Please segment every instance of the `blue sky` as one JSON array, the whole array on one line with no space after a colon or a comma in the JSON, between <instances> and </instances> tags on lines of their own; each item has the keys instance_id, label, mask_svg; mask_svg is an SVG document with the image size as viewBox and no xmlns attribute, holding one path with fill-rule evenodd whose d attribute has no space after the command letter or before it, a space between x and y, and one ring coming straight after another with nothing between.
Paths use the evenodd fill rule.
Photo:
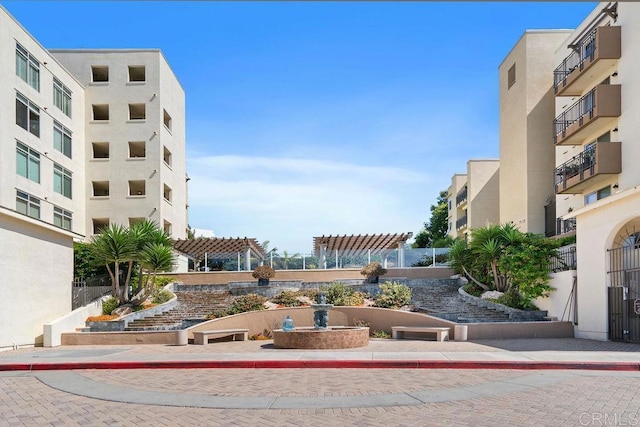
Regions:
<instances>
[{"instance_id":1,"label":"blue sky","mask_svg":"<svg viewBox=\"0 0 640 427\"><path fill-rule=\"evenodd\" d=\"M213 230L218 237L253 237L289 252L311 252L314 235L419 232L439 191L448 188L452 174L465 171L467 159L498 157L498 65L526 29L574 28L597 6L594 2L212 2L158 2L4 1L0 2L45 48L160 48L186 91L187 103L187 167L190 178L190 226Z\"/></svg>"}]
</instances>

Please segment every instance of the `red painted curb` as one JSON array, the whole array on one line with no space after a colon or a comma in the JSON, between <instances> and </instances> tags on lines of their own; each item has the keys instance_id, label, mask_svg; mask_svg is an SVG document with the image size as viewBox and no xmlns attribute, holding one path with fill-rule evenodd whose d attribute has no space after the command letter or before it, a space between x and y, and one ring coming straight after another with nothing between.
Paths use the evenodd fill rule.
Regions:
<instances>
[{"instance_id":1,"label":"red painted curb","mask_svg":"<svg viewBox=\"0 0 640 427\"><path fill-rule=\"evenodd\" d=\"M223 369L227 368L246 369L280 369L284 368L311 369L321 368L328 369L500 369L527 370L597 370L620 371L640 371L640 364L628 362L554 362L532 361L462 361L440 360L239 360L235 361L128 361L94 362L22 363L0 364L0 371L31 371L56 370L113 369Z\"/></svg>"}]
</instances>

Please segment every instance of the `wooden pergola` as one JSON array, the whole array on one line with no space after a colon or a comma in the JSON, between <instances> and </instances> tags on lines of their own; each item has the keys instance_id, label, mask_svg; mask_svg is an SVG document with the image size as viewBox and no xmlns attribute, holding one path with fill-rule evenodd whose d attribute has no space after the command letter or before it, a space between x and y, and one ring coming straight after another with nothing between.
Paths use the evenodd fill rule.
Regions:
<instances>
[{"instance_id":1,"label":"wooden pergola","mask_svg":"<svg viewBox=\"0 0 640 427\"><path fill-rule=\"evenodd\" d=\"M207 258L229 258L237 256L239 261L242 256L244 256L245 262L245 270L249 271L251 269L250 264L251 257L257 258L260 263L264 261L266 257L265 251L255 238L241 238L208 238L182 239L175 241L174 246L175 250L195 260L202 260ZM240 268L240 261L237 266Z\"/></svg>"},{"instance_id":2,"label":"wooden pergola","mask_svg":"<svg viewBox=\"0 0 640 427\"><path fill-rule=\"evenodd\" d=\"M399 253L398 259L400 268L404 266L404 246L407 240L411 238L413 234L412 232L405 233L362 235L326 236L314 237L314 250L315 254L319 259L321 264L325 264L327 253L341 254L343 256L362 256L366 255L370 259L371 255L381 254L385 254L393 250L398 249Z\"/></svg>"}]
</instances>

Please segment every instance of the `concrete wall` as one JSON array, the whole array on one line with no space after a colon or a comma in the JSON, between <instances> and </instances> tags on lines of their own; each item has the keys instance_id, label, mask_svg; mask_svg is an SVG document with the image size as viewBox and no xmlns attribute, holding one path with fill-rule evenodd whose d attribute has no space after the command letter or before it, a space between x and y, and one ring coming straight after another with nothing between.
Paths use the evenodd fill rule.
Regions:
<instances>
[{"instance_id":1,"label":"concrete wall","mask_svg":"<svg viewBox=\"0 0 640 427\"><path fill-rule=\"evenodd\" d=\"M27 217L0 208L0 254L2 254L3 298L0 299L0 347L11 347L17 345L34 345L43 343L43 324L71 312L73 269L73 238L71 234Z\"/></svg>"},{"instance_id":2,"label":"concrete wall","mask_svg":"<svg viewBox=\"0 0 640 427\"><path fill-rule=\"evenodd\" d=\"M526 31L499 67L500 123L500 223L512 222L523 231L544 233L544 206L548 198L554 197L553 176L555 150L552 139L552 121L554 117L553 72L556 66L555 51L572 32L565 30L552 31ZM508 71L515 65L516 74L515 82L509 89L508 84Z\"/></svg>"},{"instance_id":3,"label":"concrete wall","mask_svg":"<svg viewBox=\"0 0 640 427\"><path fill-rule=\"evenodd\" d=\"M467 165L468 205L468 228L472 229L483 227L490 223L494 224L499 222L499 172L500 164L499 160L469 160Z\"/></svg>"},{"instance_id":4,"label":"concrete wall","mask_svg":"<svg viewBox=\"0 0 640 427\"><path fill-rule=\"evenodd\" d=\"M359 268L356 269L299 270L277 270L274 280L279 281L285 281L289 280L309 282L329 282L350 279L357 279L364 280ZM219 271L221 272L200 272L159 274L159 276L169 276L186 285L195 284L227 284L231 282L237 282L258 281L251 276L252 272L241 271L237 272ZM396 278L416 279L441 278L448 278L454 274L452 269L446 268L411 267L413 268L389 268L386 275L380 277L380 281Z\"/></svg>"},{"instance_id":5,"label":"concrete wall","mask_svg":"<svg viewBox=\"0 0 640 427\"><path fill-rule=\"evenodd\" d=\"M548 312L548 316L563 321L572 321L575 308L575 303L571 307L572 302L569 298L573 299L571 294L574 278L578 273L574 270L570 270L557 273L552 273L549 285L556 289L554 290L549 297L536 299L534 302L540 310L544 310Z\"/></svg>"},{"instance_id":6,"label":"concrete wall","mask_svg":"<svg viewBox=\"0 0 640 427\"><path fill-rule=\"evenodd\" d=\"M62 317L44 325L43 347L51 347L60 346L62 343L62 334L65 333L74 332L76 328L85 326L86 318L92 316L97 316L102 314L102 300L97 300L87 305L88 306L81 307Z\"/></svg>"}]
</instances>

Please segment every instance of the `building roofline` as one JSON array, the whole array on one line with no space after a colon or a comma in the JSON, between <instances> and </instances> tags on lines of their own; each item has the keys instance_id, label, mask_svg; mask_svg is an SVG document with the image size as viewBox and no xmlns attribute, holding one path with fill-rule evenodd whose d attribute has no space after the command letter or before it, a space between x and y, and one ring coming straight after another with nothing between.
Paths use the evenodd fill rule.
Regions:
<instances>
[{"instance_id":1,"label":"building roofline","mask_svg":"<svg viewBox=\"0 0 640 427\"><path fill-rule=\"evenodd\" d=\"M83 88L86 86L80 82L65 66L52 55L50 50L45 47L24 27L4 6L0 4L0 10L4 12L31 40L46 52L53 61L63 69L67 73L68 77L72 78L75 82Z\"/></svg>"},{"instance_id":2,"label":"building roofline","mask_svg":"<svg viewBox=\"0 0 640 427\"><path fill-rule=\"evenodd\" d=\"M523 33L505 56L498 66L498 69L500 69L504 63L514 50L520 43L524 39L526 35L530 34L559 33L567 33L567 35L572 34L576 29L526 29Z\"/></svg>"},{"instance_id":3,"label":"building roofline","mask_svg":"<svg viewBox=\"0 0 640 427\"><path fill-rule=\"evenodd\" d=\"M74 239L81 239L83 240L86 236L78 233L60 228L53 225L45 222L39 219L33 218L17 212L4 206L0 206L0 215L5 215L18 220L61 234L70 237Z\"/></svg>"}]
</instances>

